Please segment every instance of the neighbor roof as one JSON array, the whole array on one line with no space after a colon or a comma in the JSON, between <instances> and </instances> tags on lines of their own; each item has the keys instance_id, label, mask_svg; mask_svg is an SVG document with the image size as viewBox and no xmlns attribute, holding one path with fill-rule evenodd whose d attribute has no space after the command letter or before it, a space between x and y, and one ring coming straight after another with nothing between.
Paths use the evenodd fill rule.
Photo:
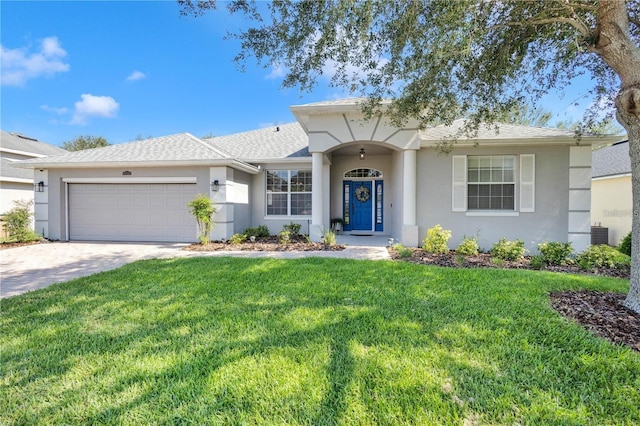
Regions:
<instances>
[{"instance_id":1,"label":"neighbor roof","mask_svg":"<svg viewBox=\"0 0 640 426\"><path fill-rule=\"evenodd\" d=\"M27 160L20 162L26 166L41 167L91 166L95 167L125 164L156 165L168 163L172 165L189 164L229 164L252 170L257 169L253 166L237 160L228 154L188 133L182 133L144 140L73 152L40 159Z\"/></svg>"},{"instance_id":2,"label":"neighbor roof","mask_svg":"<svg viewBox=\"0 0 640 426\"><path fill-rule=\"evenodd\" d=\"M18 151L26 155L31 154L35 157L54 155L67 152L66 150L37 140L38 139L33 138L17 133L10 133L5 131L1 131L0 142L0 148L8 150Z\"/></svg>"},{"instance_id":3,"label":"neighbor roof","mask_svg":"<svg viewBox=\"0 0 640 426\"><path fill-rule=\"evenodd\" d=\"M232 156L247 161L253 161L257 162L290 158L299 158L310 157L308 149L308 136L298 122L276 125L266 128L207 139L206 142L228 153Z\"/></svg>"},{"instance_id":4,"label":"neighbor roof","mask_svg":"<svg viewBox=\"0 0 640 426\"><path fill-rule=\"evenodd\" d=\"M631 163L629 153L629 145L628 140L616 143L612 145L593 151L592 156L592 178L631 174Z\"/></svg>"}]
</instances>

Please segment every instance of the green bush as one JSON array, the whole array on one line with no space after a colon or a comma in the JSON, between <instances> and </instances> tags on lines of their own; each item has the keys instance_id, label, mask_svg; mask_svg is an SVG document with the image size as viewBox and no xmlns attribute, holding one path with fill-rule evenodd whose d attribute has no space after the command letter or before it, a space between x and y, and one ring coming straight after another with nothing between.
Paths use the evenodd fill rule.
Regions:
<instances>
[{"instance_id":1,"label":"green bush","mask_svg":"<svg viewBox=\"0 0 640 426\"><path fill-rule=\"evenodd\" d=\"M267 226L265 225L260 225L260 226L253 228L249 228L245 229L243 233L248 236L254 236L258 238L263 237L268 237L270 236L270 232Z\"/></svg>"},{"instance_id":2,"label":"green bush","mask_svg":"<svg viewBox=\"0 0 640 426\"><path fill-rule=\"evenodd\" d=\"M404 259L412 257L413 253L413 251L402 244L400 243L396 243L398 244L393 245L393 249L395 249L397 253L398 257Z\"/></svg>"},{"instance_id":3,"label":"green bush","mask_svg":"<svg viewBox=\"0 0 640 426\"><path fill-rule=\"evenodd\" d=\"M198 226L199 234L198 238L202 244L209 244L211 231L215 224L213 221L212 217L216 210L210 198L204 194L197 194L193 200L187 203L191 213L196 219Z\"/></svg>"},{"instance_id":4,"label":"green bush","mask_svg":"<svg viewBox=\"0 0 640 426\"><path fill-rule=\"evenodd\" d=\"M289 232L291 236L295 236L299 235L301 227L301 224L292 222L289 222L291 223L287 225L283 225L283 231L287 231Z\"/></svg>"},{"instance_id":5,"label":"green bush","mask_svg":"<svg viewBox=\"0 0 640 426\"><path fill-rule=\"evenodd\" d=\"M448 241L451 237L451 230L445 230L438 224L432 228L428 229L425 237L422 242L423 242L422 248L426 251L432 253L442 253L440 254L448 253L449 250L447 244Z\"/></svg>"},{"instance_id":6,"label":"green bush","mask_svg":"<svg viewBox=\"0 0 640 426\"><path fill-rule=\"evenodd\" d=\"M523 258L525 253L524 242L521 240L507 241L504 237L501 240L493 245L490 251L491 255L496 258L505 261L512 261L519 260Z\"/></svg>"},{"instance_id":7,"label":"green bush","mask_svg":"<svg viewBox=\"0 0 640 426\"><path fill-rule=\"evenodd\" d=\"M567 264L570 257L573 252L573 248L571 246L571 242L544 242L537 245L541 258L543 262L549 265L563 265Z\"/></svg>"},{"instance_id":8,"label":"green bush","mask_svg":"<svg viewBox=\"0 0 640 426\"><path fill-rule=\"evenodd\" d=\"M230 244L235 245L239 245L243 243L247 239L247 235L246 234L236 233L229 239Z\"/></svg>"},{"instance_id":9,"label":"green bush","mask_svg":"<svg viewBox=\"0 0 640 426\"><path fill-rule=\"evenodd\" d=\"M535 255L537 256L533 256L530 260L530 266L534 269L542 269L545 265L546 263L542 255Z\"/></svg>"},{"instance_id":10,"label":"green bush","mask_svg":"<svg viewBox=\"0 0 640 426\"><path fill-rule=\"evenodd\" d=\"M621 252L616 249L606 245L592 245L576 257L576 261L579 267L584 270L591 270L601 268L615 268L621 266L628 267L631 262L631 257Z\"/></svg>"},{"instance_id":11,"label":"green bush","mask_svg":"<svg viewBox=\"0 0 640 426\"><path fill-rule=\"evenodd\" d=\"M8 235L7 242L27 242L40 240L38 239L42 238L31 229L33 214L32 210L33 202L32 200L18 200L13 202L14 206L13 208L3 215L4 227Z\"/></svg>"},{"instance_id":12,"label":"green bush","mask_svg":"<svg viewBox=\"0 0 640 426\"><path fill-rule=\"evenodd\" d=\"M631 254L632 232L629 232L622 240L618 248L620 252L629 256L631 256Z\"/></svg>"},{"instance_id":13,"label":"green bush","mask_svg":"<svg viewBox=\"0 0 640 426\"><path fill-rule=\"evenodd\" d=\"M331 229L327 229L329 230L323 230L323 241L326 246L334 246L336 243L336 233Z\"/></svg>"},{"instance_id":14,"label":"green bush","mask_svg":"<svg viewBox=\"0 0 640 426\"><path fill-rule=\"evenodd\" d=\"M479 252L479 247L477 241L477 237L466 237L466 235L456 249L456 253L465 256L476 256Z\"/></svg>"},{"instance_id":15,"label":"green bush","mask_svg":"<svg viewBox=\"0 0 640 426\"><path fill-rule=\"evenodd\" d=\"M280 232L278 236L280 245L281 244L283 244L285 245L289 243L291 238L291 232L287 230L284 230Z\"/></svg>"}]
</instances>

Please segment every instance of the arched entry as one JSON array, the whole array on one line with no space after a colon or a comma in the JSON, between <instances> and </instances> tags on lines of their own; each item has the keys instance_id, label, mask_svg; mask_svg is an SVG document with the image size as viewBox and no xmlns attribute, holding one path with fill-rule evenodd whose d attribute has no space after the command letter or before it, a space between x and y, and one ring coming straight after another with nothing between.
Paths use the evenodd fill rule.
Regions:
<instances>
[{"instance_id":1,"label":"arched entry","mask_svg":"<svg viewBox=\"0 0 640 426\"><path fill-rule=\"evenodd\" d=\"M347 171L344 175L343 186L343 218L345 231L372 232L382 232L384 229L383 225L384 221L384 211L383 207L384 189L383 174L379 170L367 168L360 168Z\"/></svg>"}]
</instances>

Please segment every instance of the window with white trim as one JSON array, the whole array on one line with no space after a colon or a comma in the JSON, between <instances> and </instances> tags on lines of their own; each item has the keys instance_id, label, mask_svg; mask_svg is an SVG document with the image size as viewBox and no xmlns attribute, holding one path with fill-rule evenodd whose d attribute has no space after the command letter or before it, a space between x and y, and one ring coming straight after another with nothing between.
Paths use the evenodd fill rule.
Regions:
<instances>
[{"instance_id":1,"label":"window with white trim","mask_svg":"<svg viewBox=\"0 0 640 426\"><path fill-rule=\"evenodd\" d=\"M535 212L535 154L521 154L517 155L471 156L459 155L453 156L452 203L452 211L465 212L494 212L499 213L518 212ZM519 209L515 199L519 197Z\"/></svg>"},{"instance_id":2,"label":"window with white trim","mask_svg":"<svg viewBox=\"0 0 640 426\"><path fill-rule=\"evenodd\" d=\"M311 215L312 185L312 174L311 170L266 170L266 216L306 216Z\"/></svg>"},{"instance_id":3,"label":"window with white trim","mask_svg":"<svg viewBox=\"0 0 640 426\"><path fill-rule=\"evenodd\" d=\"M515 156L469 156L467 159L467 210L500 210L515 211Z\"/></svg>"}]
</instances>

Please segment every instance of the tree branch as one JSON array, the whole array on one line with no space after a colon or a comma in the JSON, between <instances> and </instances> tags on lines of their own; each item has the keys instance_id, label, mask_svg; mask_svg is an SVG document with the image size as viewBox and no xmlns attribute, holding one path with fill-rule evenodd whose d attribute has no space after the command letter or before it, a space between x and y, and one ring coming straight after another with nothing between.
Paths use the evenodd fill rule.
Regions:
<instances>
[{"instance_id":1,"label":"tree branch","mask_svg":"<svg viewBox=\"0 0 640 426\"><path fill-rule=\"evenodd\" d=\"M535 19L525 22L512 22L501 25L494 26L494 28L499 27L505 27L503 26L512 27L517 26L521 27L528 26L534 26L550 24L555 23L565 23L569 24L575 28L579 33L585 37L587 37L590 35L590 31L588 27L581 22L577 20L572 18L560 17L555 17L553 18L545 18Z\"/></svg>"}]
</instances>

